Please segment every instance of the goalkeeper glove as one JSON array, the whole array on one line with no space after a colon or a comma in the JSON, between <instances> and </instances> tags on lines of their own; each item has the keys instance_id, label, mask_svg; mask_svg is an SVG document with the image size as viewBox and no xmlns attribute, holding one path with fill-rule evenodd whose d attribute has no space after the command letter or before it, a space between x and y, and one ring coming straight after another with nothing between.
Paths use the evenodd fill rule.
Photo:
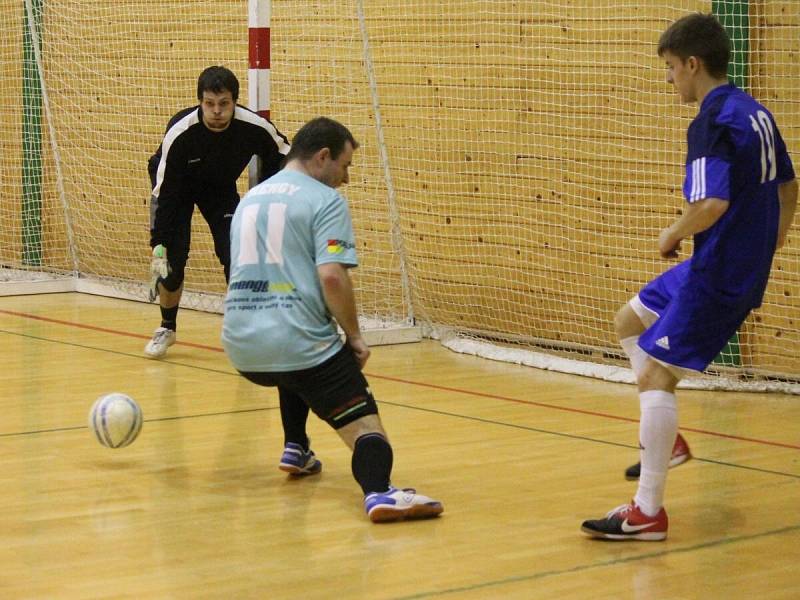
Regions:
<instances>
[{"instance_id":1,"label":"goalkeeper glove","mask_svg":"<svg viewBox=\"0 0 800 600\"><path fill-rule=\"evenodd\" d=\"M168 276L171 271L170 265L167 260L167 250L163 245L159 244L153 248L150 269L151 276L149 290L149 301L152 302L159 296L158 286L159 282Z\"/></svg>"}]
</instances>

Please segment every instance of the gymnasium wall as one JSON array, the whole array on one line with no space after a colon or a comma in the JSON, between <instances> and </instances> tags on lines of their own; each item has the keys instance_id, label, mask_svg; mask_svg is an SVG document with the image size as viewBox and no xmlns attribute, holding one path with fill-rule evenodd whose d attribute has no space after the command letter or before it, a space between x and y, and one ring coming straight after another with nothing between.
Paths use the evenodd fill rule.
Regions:
<instances>
[{"instance_id":1,"label":"gymnasium wall","mask_svg":"<svg viewBox=\"0 0 800 600\"><path fill-rule=\"evenodd\" d=\"M800 172L800 77L800 3L787 1L762 1L750 3L755 25L750 27L753 39L751 47L751 92L773 112L793 159L796 171ZM763 365L765 369L797 374L800 370L800 355L798 351L800 303L800 216L797 215L789 243L775 255L770 283L762 308L754 312L744 328L749 340L752 363L758 367Z\"/></svg>"},{"instance_id":2,"label":"gymnasium wall","mask_svg":"<svg viewBox=\"0 0 800 600\"><path fill-rule=\"evenodd\" d=\"M366 313L402 317L411 309L420 321L453 327L466 334L532 348L555 346L604 363L617 361L611 321L616 308L669 264L656 256L656 235L680 212L686 127L697 109L679 104L655 52L658 35L672 20L691 10L710 11L711 1L584 0L504 2L480 0L364 0L362 22L354 0L322 2L274 0L272 10L272 117L278 128L290 137L306 119L322 114L343 120L362 143L345 193L351 202L362 265L356 273L360 301ZM247 2L197 0L176 2L51 0L44 4L42 55L64 186L82 274L140 281L146 278L148 260L147 159L157 147L169 116L194 102L196 76L208 64L225 64L240 76L242 103L247 99ZM750 1L750 89L774 112L791 152L800 155L800 11L796 1ZM740 340L744 365L761 373L799 374L800 339L795 321L800 302L800 234L778 255L765 306L748 321ZM216 294L225 290L203 220L197 218L186 289ZM70 269L52 153L47 152L45 169L48 257L52 268ZM0 123L4 149L3 173L20 170L19 123ZM2 75L10 81L19 78L19 45L13 36L2 48ZM12 221L21 186L3 177L0 201ZM2 260L14 262L16 232L0 234ZM21 25L21 8L6 1L0 7L4 21ZM380 160L379 120L385 142L386 166ZM407 298L402 291L401 260L409 281Z\"/></svg>"}]
</instances>

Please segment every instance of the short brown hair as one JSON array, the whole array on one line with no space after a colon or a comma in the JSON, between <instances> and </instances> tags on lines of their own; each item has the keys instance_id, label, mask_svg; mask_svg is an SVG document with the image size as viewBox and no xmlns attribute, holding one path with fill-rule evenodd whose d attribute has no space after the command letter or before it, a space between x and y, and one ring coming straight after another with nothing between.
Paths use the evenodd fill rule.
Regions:
<instances>
[{"instance_id":1,"label":"short brown hair","mask_svg":"<svg viewBox=\"0 0 800 600\"><path fill-rule=\"evenodd\" d=\"M731 52L731 41L725 29L717 18L713 14L694 13L685 16L674 22L660 37L658 45L658 55L662 56L667 51L678 57L684 62L690 57L694 56L702 61L707 71L712 77L721 78L726 76Z\"/></svg>"},{"instance_id":2,"label":"short brown hair","mask_svg":"<svg viewBox=\"0 0 800 600\"><path fill-rule=\"evenodd\" d=\"M203 92L208 91L218 94L229 91L234 102L238 101L239 91L239 82L235 75L228 69L222 66L210 66L203 71L198 78L197 89L197 97L199 101L203 101Z\"/></svg>"},{"instance_id":3,"label":"short brown hair","mask_svg":"<svg viewBox=\"0 0 800 600\"><path fill-rule=\"evenodd\" d=\"M291 149L287 157L286 161L296 158L307 160L318 151L326 147L330 149L332 159L336 160L345 147L346 142L350 142L354 150L358 148L359 144L354 138L351 132L342 124L332 119L325 117L318 117L306 123L295 135L292 140Z\"/></svg>"}]
</instances>

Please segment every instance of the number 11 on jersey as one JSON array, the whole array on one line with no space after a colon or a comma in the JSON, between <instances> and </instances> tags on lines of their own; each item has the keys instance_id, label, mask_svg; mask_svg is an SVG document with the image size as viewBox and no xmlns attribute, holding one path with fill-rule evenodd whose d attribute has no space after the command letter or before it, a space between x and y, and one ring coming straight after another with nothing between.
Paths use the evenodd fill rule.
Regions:
<instances>
[{"instance_id":1,"label":"number 11 on jersey","mask_svg":"<svg viewBox=\"0 0 800 600\"><path fill-rule=\"evenodd\" d=\"M282 246L285 227L286 203L271 203L268 208L266 245L265 252L267 264L283 264ZM240 243L238 263L242 265L258 263L258 241L257 222L260 205L253 204L243 208L240 223Z\"/></svg>"}]
</instances>

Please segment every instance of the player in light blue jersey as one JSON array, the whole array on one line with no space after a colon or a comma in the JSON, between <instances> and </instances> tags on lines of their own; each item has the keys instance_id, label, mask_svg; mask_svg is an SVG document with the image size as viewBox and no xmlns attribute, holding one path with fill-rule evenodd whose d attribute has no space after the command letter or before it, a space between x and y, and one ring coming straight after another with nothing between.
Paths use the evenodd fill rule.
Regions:
<instances>
[{"instance_id":1,"label":"player in light blue jersey","mask_svg":"<svg viewBox=\"0 0 800 600\"><path fill-rule=\"evenodd\" d=\"M285 169L252 189L236 208L231 227L231 267L221 339L229 359L245 378L261 386L277 386L286 445L278 468L298 477L319 473L322 465L310 448L306 428L309 409L335 429L352 451L352 473L363 490L365 510L372 522L438 516L443 510L442 504L409 488L398 489L389 484L394 454L378 414L378 408L361 370L371 354L361 334L349 269L358 265L352 224L347 203L335 189L349 181L348 169L358 144L346 126L322 116L305 124L295 136ZM336 323L344 330L345 342L340 339Z\"/></svg>"},{"instance_id":2,"label":"player in light blue jersey","mask_svg":"<svg viewBox=\"0 0 800 600\"><path fill-rule=\"evenodd\" d=\"M615 328L637 378L641 411L639 487L632 502L610 511L605 518L585 521L581 529L591 536L609 539L662 540L667 537L668 521L663 505L667 471L679 442L675 387L687 373L705 370L752 310L761 304L775 250L783 246L796 209L798 186L786 147L771 113L749 95L729 83L726 76L731 44L724 28L713 15L695 14L685 16L674 23L660 37L658 53L667 62L667 78L684 102L697 102L700 110L687 131L688 148L683 192L687 203L680 218L660 233L657 249L663 258L677 257L681 240L694 235L694 254L649 283L615 315Z\"/></svg>"}]
</instances>

